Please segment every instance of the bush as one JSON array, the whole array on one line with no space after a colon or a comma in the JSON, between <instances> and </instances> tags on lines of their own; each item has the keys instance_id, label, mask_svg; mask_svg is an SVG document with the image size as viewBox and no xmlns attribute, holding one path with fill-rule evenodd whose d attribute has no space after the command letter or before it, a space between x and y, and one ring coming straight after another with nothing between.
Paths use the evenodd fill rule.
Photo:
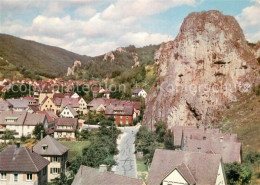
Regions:
<instances>
[{"instance_id":1,"label":"bush","mask_svg":"<svg viewBox=\"0 0 260 185\"><path fill-rule=\"evenodd\" d=\"M250 183L252 175L252 171L250 167L244 164L240 164L236 162L235 163L231 163L227 164L224 165L225 170L227 179L227 183L230 185L245 185Z\"/></svg>"}]
</instances>

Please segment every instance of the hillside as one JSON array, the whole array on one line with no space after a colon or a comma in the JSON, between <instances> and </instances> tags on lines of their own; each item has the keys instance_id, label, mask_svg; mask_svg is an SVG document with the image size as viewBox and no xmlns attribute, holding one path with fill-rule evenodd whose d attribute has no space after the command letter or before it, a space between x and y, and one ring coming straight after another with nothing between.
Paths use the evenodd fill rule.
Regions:
<instances>
[{"instance_id":1,"label":"hillside","mask_svg":"<svg viewBox=\"0 0 260 185\"><path fill-rule=\"evenodd\" d=\"M22 76L27 77L36 78L40 76L49 77L55 77L63 75L66 73L68 67L72 66L75 60L79 60L83 63L86 62L89 57L80 55L60 48L46 45L42 44L32 41L22 39L12 36L4 34L0 34L0 78L6 77L10 78L12 75L11 71L15 71L17 77Z\"/></svg>"},{"instance_id":2,"label":"hillside","mask_svg":"<svg viewBox=\"0 0 260 185\"><path fill-rule=\"evenodd\" d=\"M237 133L239 140L243 145L243 152L247 153L249 151L256 151L260 152L260 139L259 135L260 131L260 96L253 93L249 93L251 94L246 94L242 96L235 102L233 102L227 105L227 108L219 113L219 119L221 122L221 127L224 132L228 132Z\"/></svg>"},{"instance_id":3,"label":"hillside","mask_svg":"<svg viewBox=\"0 0 260 185\"><path fill-rule=\"evenodd\" d=\"M159 48L159 45L151 45L140 48L136 48L135 46L130 46L122 48L122 47L103 55L95 57L90 58L87 63L83 64L82 68L81 70L77 70L74 76L70 76L70 78L79 79L88 79L86 80L95 79L103 79L107 77L112 78L118 77L124 73L133 71L133 69L141 66L145 66L154 63L154 55L155 51Z\"/></svg>"}]
</instances>

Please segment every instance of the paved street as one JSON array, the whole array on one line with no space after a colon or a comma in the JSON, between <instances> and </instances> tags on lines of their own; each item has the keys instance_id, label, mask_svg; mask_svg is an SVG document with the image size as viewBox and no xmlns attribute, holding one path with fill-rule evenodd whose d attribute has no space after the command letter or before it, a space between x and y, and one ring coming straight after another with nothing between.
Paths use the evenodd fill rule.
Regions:
<instances>
[{"instance_id":1,"label":"paved street","mask_svg":"<svg viewBox=\"0 0 260 185\"><path fill-rule=\"evenodd\" d=\"M136 160L134 152L135 151L134 146L135 136L139 129L139 126L135 127L131 127L121 128L120 129L123 133L121 136L121 140L120 138L118 145L119 143L118 149L119 147L119 154L116 158L117 163L118 163L115 170L115 173L118 174L131 177L137 178Z\"/></svg>"}]
</instances>

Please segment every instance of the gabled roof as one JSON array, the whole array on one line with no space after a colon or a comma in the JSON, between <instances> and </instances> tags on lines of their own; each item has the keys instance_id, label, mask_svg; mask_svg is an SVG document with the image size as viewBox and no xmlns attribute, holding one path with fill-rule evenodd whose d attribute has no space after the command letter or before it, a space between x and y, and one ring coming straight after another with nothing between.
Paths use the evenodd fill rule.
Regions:
<instances>
[{"instance_id":1,"label":"gabled roof","mask_svg":"<svg viewBox=\"0 0 260 185\"><path fill-rule=\"evenodd\" d=\"M138 88L133 90L132 94L137 94L143 90L142 88Z\"/></svg>"},{"instance_id":2,"label":"gabled roof","mask_svg":"<svg viewBox=\"0 0 260 185\"><path fill-rule=\"evenodd\" d=\"M5 111L0 114L0 123L3 125L32 125L34 126L38 124L42 124L44 122L45 116L46 115L36 114L32 114L25 111ZM7 119L11 119L9 118L13 118L17 121L13 122L9 122L5 120Z\"/></svg>"},{"instance_id":3,"label":"gabled roof","mask_svg":"<svg viewBox=\"0 0 260 185\"><path fill-rule=\"evenodd\" d=\"M33 147L33 150L37 153L44 156L60 156L62 155L69 150L69 149L50 136L48 135L45 137L40 141ZM45 150L42 149L43 144L44 145L47 146L47 149Z\"/></svg>"},{"instance_id":4,"label":"gabled roof","mask_svg":"<svg viewBox=\"0 0 260 185\"><path fill-rule=\"evenodd\" d=\"M78 120L77 118L59 118L55 120L55 129L53 130L58 131L64 131L73 132L75 131L77 126ZM58 126L72 126L72 129L68 130L69 129L59 129Z\"/></svg>"},{"instance_id":5,"label":"gabled roof","mask_svg":"<svg viewBox=\"0 0 260 185\"><path fill-rule=\"evenodd\" d=\"M40 171L49 164L49 161L44 158L38 154L23 146L18 147L14 145L10 146L7 146L0 154L0 171L21 172L38 172Z\"/></svg>"},{"instance_id":6,"label":"gabled roof","mask_svg":"<svg viewBox=\"0 0 260 185\"><path fill-rule=\"evenodd\" d=\"M105 111L106 116L107 115L121 115L132 116L134 112L134 110L133 106L120 106L108 105Z\"/></svg>"},{"instance_id":7,"label":"gabled roof","mask_svg":"<svg viewBox=\"0 0 260 185\"><path fill-rule=\"evenodd\" d=\"M24 123L25 117L26 119L27 112L25 111L3 111L0 115L0 123L3 125L23 125ZM7 122L6 120L7 118L11 118L11 117L16 119L16 122Z\"/></svg>"},{"instance_id":8,"label":"gabled roof","mask_svg":"<svg viewBox=\"0 0 260 185\"><path fill-rule=\"evenodd\" d=\"M74 117L78 115L78 114L74 109L74 107L73 109L71 105L67 105L66 107L67 107Z\"/></svg>"},{"instance_id":9,"label":"gabled roof","mask_svg":"<svg viewBox=\"0 0 260 185\"><path fill-rule=\"evenodd\" d=\"M99 169L97 169L81 165L79 170L74 179L72 185L143 185L144 183L141 179L137 179L112 173L113 172L99 172Z\"/></svg>"},{"instance_id":10,"label":"gabled roof","mask_svg":"<svg viewBox=\"0 0 260 185\"><path fill-rule=\"evenodd\" d=\"M24 125L29 125L36 126L36 125L44 123L45 118L46 116L42 114L35 114L27 113L27 115L24 122Z\"/></svg>"},{"instance_id":11,"label":"gabled roof","mask_svg":"<svg viewBox=\"0 0 260 185\"><path fill-rule=\"evenodd\" d=\"M169 175L169 173L175 169L178 169L182 174L184 178L192 184L194 184L194 180L196 181L196 185L215 185L219 167L221 160L221 156L218 154L210 154L193 152L179 151L168 150L156 149L151 166L147 181L147 185L160 185L165 178Z\"/></svg>"},{"instance_id":12,"label":"gabled roof","mask_svg":"<svg viewBox=\"0 0 260 185\"><path fill-rule=\"evenodd\" d=\"M242 162L241 161L241 143L235 142L224 142L205 140L192 140L188 139L185 143L183 150L185 151L196 152L199 150L201 151L199 152L207 153L220 154L222 157L224 163Z\"/></svg>"},{"instance_id":13,"label":"gabled roof","mask_svg":"<svg viewBox=\"0 0 260 185\"><path fill-rule=\"evenodd\" d=\"M48 123L56 121L54 120L58 118L60 118L52 111L38 111L37 114L44 114L46 116Z\"/></svg>"},{"instance_id":14,"label":"gabled roof","mask_svg":"<svg viewBox=\"0 0 260 185\"><path fill-rule=\"evenodd\" d=\"M5 101L7 101L15 108L27 108L29 103L29 100L23 99L8 99Z\"/></svg>"},{"instance_id":15,"label":"gabled roof","mask_svg":"<svg viewBox=\"0 0 260 185\"><path fill-rule=\"evenodd\" d=\"M74 108L75 107L79 107L79 98L62 98L62 104L61 102L62 106L66 107L65 106L69 105L73 107Z\"/></svg>"}]
</instances>

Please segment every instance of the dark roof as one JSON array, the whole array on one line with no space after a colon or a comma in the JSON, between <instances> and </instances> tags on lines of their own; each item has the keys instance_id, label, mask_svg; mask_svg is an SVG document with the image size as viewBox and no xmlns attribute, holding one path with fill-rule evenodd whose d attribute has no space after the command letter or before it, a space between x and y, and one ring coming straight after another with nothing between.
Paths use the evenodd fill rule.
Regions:
<instances>
[{"instance_id":1,"label":"dark roof","mask_svg":"<svg viewBox=\"0 0 260 185\"><path fill-rule=\"evenodd\" d=\"M175 169L181 172L183 176L190 184L203 185L207 184L208 185L215 185L219 167L221 160L221 156L218 154L210 154L194 152L179 151L167 150L157 149L154 154L153 160L151 166L147 181L147 185L160 185L165 178Z\"/></svg>"},{"instance_id":2,"label":"dark roof","mask_svg":"<svg viewBox=\"0 0 260 185\"><path fill-rule=\"evenodd\" d=\"M77 118L59 118L55 120L55 129L53 130L58 131L74 132L75 131L77 126L78 120ZM70 129L59 129L58 126L72 126L72 129L68 130Z\"/></svg>"},{"instance_id":3,"label":"dark roof","mask_svg":"<svg viewBox=\"0 0 260 185\"><path fill-rule=\"evenodd\" d=\"M36 113L38 110L39 112L39 105L28 105L33 112Z\"/></svg>"},{"instance_id":4,"label":"dark roof","mask_svg":"<svg viewBox=\"0 0 260 185\"><path fill-rule=\"evenodd\" d=\"M23 99L8 99L5 101L7 101L15 108L27 108L29 103L29 100Z\"/></svg>"},{"instance_id":5,"label":"dark roof","mask_svg":"<svg viewBox=\"0 0 260 185\"><path fill-rule=\"evenodd\" d=\"M9 146L3 150L0 154L0 171L7 171L14 172L12 171L21 172L38 172L40 171L49 164L49 161L44 158L38 154L32 151L24 146L20 146L18 149L16 145L11 145L13 146Z\"/></svg>"},{"instance_id":6,"label":"dark roof","mask_svg":"<svg viewBox=\"0 0 260 185\"><path fill-rule=\"evenodd\" d=\"M30 125L35 126L39 124L43 124L46 117L45 115L41 114L35 114L27 113L27 115L24 121L24 125Z\"/></svg>"},{"instance_id":7,"label":"dark roof","mask_svg":"<svg viewBox=\"0 0 260 185\"><path fill-rule=\"evenodd\" d=\"M48 156L60 156L62 155L69 150L69 149L50 136L48 135L45 137L34 146L33 150L37 153L41 155ZM42 149L43 144L44 145L47 146L47 149L45 150Z\"/></svg>"},{"instance_id":8,"label":"dark roof","mask_svg":"<svg viewBox=\"0 0 260 185\"><path fill-rule=\"evenodd\" d=\"M132 93L133 94L137 94L144 89L140 88L136 88L138 89L134 89Z\"/></svg>"},{"instance_id":9,"label":"dark roof","mask_svg":"<svg viewBox=\"0 0 260 185\"><path fill-rule=\"evenodd\" d=\"M56 120L54 119L60 118L53 112L55 111L38 111L37 114L44 114L47 118L48 123L54 122Z\"/></svg>"},{"instance_id":10,"label":"dark roof","mask_svg":"<svg viewBox=\"0 0 260 185\"><path fill-rule=\"evenodd\" d=\"M191 140L189 139L185 142L183 150L185 151L196 152L199 150L200 150L200 152L208 153L219 154L221 155L224 163L242 162L241 161L241 143L233 142L224 142L205 140Z\"/></svg>"},{"instance_id":11,"label":"dark roof","mask_svg":"<svg viewBox=\"0 0 260 185\"><path fill-rule=\"evenodd\" d=\"M66 96L62 93L54 93L53 97L54 99L57 98L64 98Z\"/></svg>"},{"instance_id":12,"label":"dark roof","mask_svg":"<svg viewBox=\"0 0 260 185\"><path fill-rule=\"evenodd\" d=\"M72 185L143 185L144 183L141 179L137 179L129 177L116 174L115 174L111 172L99 172L99 169L97 169L81 165L79 170L75 177L73 182Z\"/></svg>"},{"instance_id":13,"label":"dark roof","mask_svg":"<svg viewBox=\"0 0 260 185\"><path fill-rule=\"evenodd\" d=\"M134 112L134 110L133 106L125 106L117 105L119 106L112 105L108 105L105 111L106 116L107 115L121 115L132 116Z\"/></svg>"}]
</instances>

